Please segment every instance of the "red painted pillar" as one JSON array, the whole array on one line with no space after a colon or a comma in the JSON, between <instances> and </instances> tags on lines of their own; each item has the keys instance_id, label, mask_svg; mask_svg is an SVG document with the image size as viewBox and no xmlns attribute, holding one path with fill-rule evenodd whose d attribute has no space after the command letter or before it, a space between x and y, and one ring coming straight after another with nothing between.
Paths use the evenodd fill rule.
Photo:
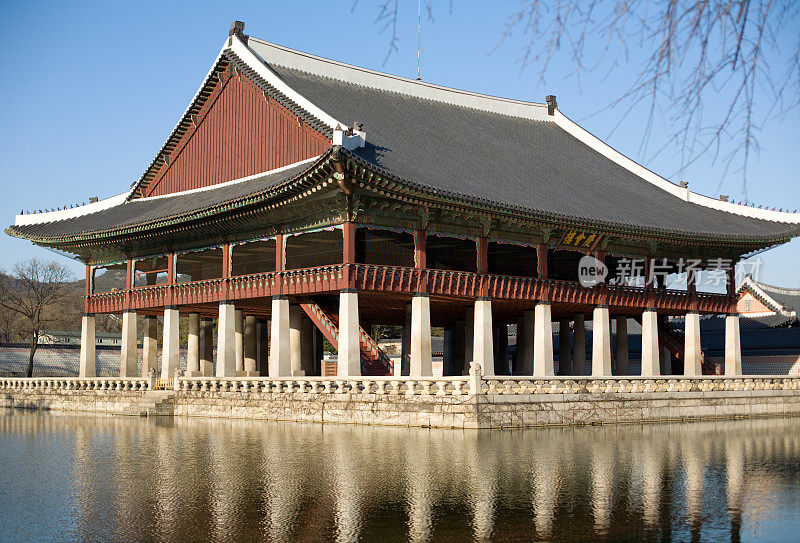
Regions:
<instances>
[{"instance_id":1,"label":"red painted pillar","mask_svg":"<svg viewBox=\"0 0 800 543\"><path fill-rule=\"evenodd\" d=\"M731 267L727 271L727 294L731 296L735 294L736 285L735 284L735 262L731 261Z\"/></svg>"},{"instance_id":2,"label":"red painted pillar","mask_svg":"<svg viewBox=\"0 0 800 543\"><path fill-rule=\"evenodd\" d=\"M478 261L478 274L488 274L488 237L480 237L477 239Z\"/></svg>"},{"instance_id":3,"label":"red painted pillar","mask_svg":"<svg viewBox=\"0 0 800 543\"><path fill-rule=\"evenodd\" d=\"M415 267L419 270L425 270L427 267L427 252L426 247L427 231L423 230L414 230L415 258ZM418 271L416 290L418 292L427 292L428 288L427 281L427 273L424 271Z\"/></svg>"},{"instance_id":4,"label":"red painted pillar","mask_svg":"<svg viewBox=\"0 0 800 543\"><path fill-rule=\"evenodd\" d=\"M345 266L345 283L344 288L350 289L355 288L356 272L353 266L356 262L355 247L355 235L356 227L355 223L349 222L345 222L342 227L343 235L343 263Z\"/></svg>"},{"instance_id":5,"label":"red painted pillar","mask_svg":"<svg viewBox=\"0 0 800 543\"><path fill-rule=\"evenodd\" d=\"M127 310L131 309L131 292L133 285L133 260L128 259L126 262L125 292L124 294L123 309Z\"/></svg>"},{"instance_id":6,"label":"red painted pillar","mask_svg":"<svg viewBox=\"0 0 800 543\"><path fill-rule=\"evenodd\" d=\"M539 244L537 247L537 274L538 278L543 279L548 279L548 244Z\"/></svg>"},{"instance_id":7,"label":"red painted pillar","mask_svg":"<svg viewBox=\"0 0 800 543\"><path fill-rule=\"evenodd\" d=\"M84 298L84 313L89 313L89 297L92 293L92 268L89 264L86 267L85 281Z\"/></svg>"},{"instance_id":8,"label":"red painted pillar","mask_svg":"<svg viewBox=\"0 0 800 543\"><path fill-rule=\"evenodd\" d=\"M231 247L229 243L222 244L222 280L220 297L221 301L225 301L228 299L229 289L229 280L231 273Z\"/></svg>"},{"instance_id":9,"label":"red painted pillar","mask_svg":"<svg viewBox=\"0 0 800 543\"><path fill-rule=\"evenodd\" d=\"M645 258L644 268L645 288L651 288L655 285L655 280L653 264L653 259L649 256Z\"/></svg>"}]
</instances>

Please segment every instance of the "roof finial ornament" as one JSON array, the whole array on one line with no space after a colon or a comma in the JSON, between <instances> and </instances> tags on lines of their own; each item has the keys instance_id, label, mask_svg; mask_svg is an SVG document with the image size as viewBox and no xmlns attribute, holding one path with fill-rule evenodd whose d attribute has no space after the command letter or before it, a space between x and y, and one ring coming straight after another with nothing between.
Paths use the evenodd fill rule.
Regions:
<instances>
[{"instance_id":1,"label":"roof finial ornament","mask_svg":"<svg viewBox=\"0 0 800 543\"><path fill-rule=\"evenodd\" d=\"M247 39L246 35L244 34L245 24L243 21L233 21L229 33L229 37L236 35L238 38L246 43Z\"/></svg>"},{"instance_id":2,"label":"roof finial ornament","mask_svg":"<svg viewBox=\"0 0 800 543\"><path fill-rule=\"evenodd\" d=\"M548 109L548 115L553 116L557 107L556 95L546 95L546 101Z\"/></svg>"}]
</instances>

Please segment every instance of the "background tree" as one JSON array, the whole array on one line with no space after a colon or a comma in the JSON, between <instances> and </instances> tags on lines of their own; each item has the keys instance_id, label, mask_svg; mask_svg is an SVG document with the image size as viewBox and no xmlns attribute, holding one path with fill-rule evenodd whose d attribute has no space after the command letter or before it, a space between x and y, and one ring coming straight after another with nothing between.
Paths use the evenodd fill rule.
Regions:
<instances>
[{"instance_id":1,"label":"background tree","mask_svg":"<svg viewBox=\"0 0 800 543\"><path fill-rule=\"evenodd\" d=\"M62 318L61 306L73 289L68 282L71 277L69 269L55 261L45 262L33 258L17 264L14 268L15 276L3 276L0 282L0 307L17 314L24 324L26 333L30 339L30 353L26 376L32 377L34 358L38 345L39 335L43 327Z\"/></svg>"},{"instance_id":2,"label":"background tree","mask_svg":"<svg viewBox=\"0 0 800 543\"><path fill-rule=\"evenodd\" d=\"M747 167L753 151L758 149L757 131L768 121L778 119L800 104L800 2L785 0L666 0L660 3L643 0L521 0L510 4L506 25L500 29L496 52L510 37L521 34L523 46L518 59L521 71L537 74L537 90L546 80L550 67L558 57L561 63L569 62L577 83L587 72L599 71L609 78L625 63L643 58L632 83L608 104L600 104L596 112L615 107L621 112L619 124L634 110L643 106L649 112L639 152L646 153L657 121L667 126L669 132L653 153L658 154L668 147L676 148L681 156L681 167L675 174L680 176L689 165L704 156L722 164L720 183L731 166L741 174L743 193L747 196ZM398 0L378 0L376 22L389 37L387 58L398 49ZM421 6L428 22L433 22L434 0L422 0ZM455 2L440 0L452 12ZM491 10L504 9L492 2Z\"/></svg>"}]
</instances>

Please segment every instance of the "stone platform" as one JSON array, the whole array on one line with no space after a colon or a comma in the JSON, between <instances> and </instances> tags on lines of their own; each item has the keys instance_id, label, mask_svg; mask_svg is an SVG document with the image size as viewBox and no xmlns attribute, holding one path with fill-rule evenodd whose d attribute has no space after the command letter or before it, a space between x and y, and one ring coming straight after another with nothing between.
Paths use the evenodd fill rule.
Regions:
<instances>
[{"instance_id":1,"label":"stone platform","mask_svg":"<svg viewBox=\"0 0 800 543\"><path fill-rule=\"evenodd\" d=\"M800 378L792 377L612 378L608 379L552 378L484 378L473 376L432 379L415 379L387 377L342 379L314 377L291 379L252 378L248 379L178 378L169 393L154 391L155 381L140 379L21 379L0 379L0 394L6 407L120 414L170 414L155 407L133 413L132 408L152 401L155 396L168 399L170 410L175 416L185 416L306 422L448 428L493 429L592 424L634 423L772 416L800 415Z\"/></svg>"}]
</instances>

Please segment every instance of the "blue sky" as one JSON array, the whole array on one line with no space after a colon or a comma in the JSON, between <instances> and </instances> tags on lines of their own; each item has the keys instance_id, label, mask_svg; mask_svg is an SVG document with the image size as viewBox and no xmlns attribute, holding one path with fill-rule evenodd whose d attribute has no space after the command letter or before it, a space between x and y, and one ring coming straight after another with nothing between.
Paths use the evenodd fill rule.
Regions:
<instances>
[{"instance_id":1,"label":"blue sky","mask_svg":"<svg viewBox=\"0 0 800 543\"><path fill-rule=\"evenodd\" d=\"M219 50L232 20L245 20L248 34L315 54L407 77L416 76L416 1L400 0L399 48L384 65L389 37L375 21L378 1L360 0L352 11L353 1L303 2L72 2L5 1L0 4L0 40L6 53L0 62L3 83L0 87L0 180L3 190L0 212L7 226L21 209L43 209L86 201L92 196L106 197L125 191L150 163L193 96ZM735 171L722 176L723 164L701 159L678 177L679 149L671 147L656 157L639 152L645 111L634 111L616 131L621 111L611 110L589 116L624 91L640 64L635 52L608 77L593 72L578 82L568 74L573 70L568 55L559 56L547 72L545 83L537 88L538 73L530 69L521 72L518 62L526 37L516 34L493 52L508 14L518 6L517 1L481 2L454 2L451 14L448 1L433 2L435 22L423 21L422 79L436 83L495 95L543 102L545 94L557 94L560 110L625 154L673 180L689 180L692 190L711 196L726 193L736 200L743 199L741 178ZM796 109L767 123L758 135L761 149L751 162L747 197L770 207L800 208L798 181L800 138L800 114ZM780 285L800 287L800 240L762 254L761 280ZM82 265L3 234L0 238L0 268L10 270L14 263L32 256L61 260L82 277ZM650 149L661 147L671 127L661 122L653 133Z\"/></svg>"}]
</instances>

